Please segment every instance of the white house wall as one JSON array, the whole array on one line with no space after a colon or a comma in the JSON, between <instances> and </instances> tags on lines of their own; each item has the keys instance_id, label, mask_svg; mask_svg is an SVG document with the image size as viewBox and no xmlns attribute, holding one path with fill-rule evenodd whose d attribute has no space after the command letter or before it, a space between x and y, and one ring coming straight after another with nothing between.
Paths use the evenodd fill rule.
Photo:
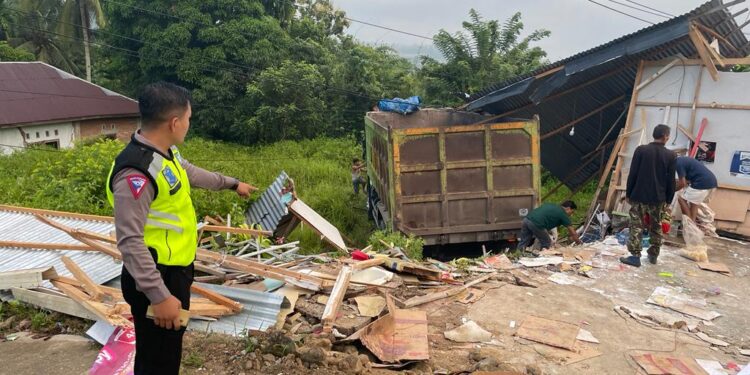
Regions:
<instances>
[{"instance_id":1,"label":"white house wall","mask_svg":"<svg viewBox=\"0 0 750 375\"><path fill-rule=\"evenodd\" d=\"M28 135L24 144L24 140L18 127L10 127L0 129L0 151L4 154L8 154L27 145L38 143L57 141L60 148L69 148L73 146L76 138L74 126L70 122L66 123L22 126L21 130Z\"/></svg>"}]
</instances>

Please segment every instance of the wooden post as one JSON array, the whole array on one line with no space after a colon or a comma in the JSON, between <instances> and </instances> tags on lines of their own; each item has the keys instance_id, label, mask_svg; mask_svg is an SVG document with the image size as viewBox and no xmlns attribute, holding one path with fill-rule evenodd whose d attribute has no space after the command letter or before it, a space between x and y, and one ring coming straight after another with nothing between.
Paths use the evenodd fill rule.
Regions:
<instances>
[{"instance_id":1,"label":"wooden post","mask_svg":"<svg viewBox=\"0 0 750 375\"><path fill-rule=\"evenodd\" d=\"M321 322L323 323L323 328L325 332L330 332L336 319L337 314L345 294L347 290L352 273L352 268L349 266L343 266L338 276L321 318Z\"/></svg>"}]
</instances>

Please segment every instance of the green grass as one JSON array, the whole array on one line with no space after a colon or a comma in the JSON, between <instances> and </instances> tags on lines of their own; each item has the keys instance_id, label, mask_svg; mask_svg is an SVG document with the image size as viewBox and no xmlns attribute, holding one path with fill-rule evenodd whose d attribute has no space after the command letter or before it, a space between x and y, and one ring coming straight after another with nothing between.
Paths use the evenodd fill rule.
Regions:
<instances>
[{"instance_id":1,"label":"green grass","mask_svg":"<svg viewBox=\"0 0 750 375\"><path fill-rule=\"evenodd\" d=\"M544 203L561 203L567 200L573 200L579 208L574 213L571 218L574 225L585 224L586 217L585 216L588 210L597 186L598 179L593 179L585 184L574 193L566 186L562 186L551 195L545 199ZM543 197L556 186L560 181L545 170L542 176L542 195ZM560 231L561 238L567 236L567 230Z\"/></svg>"},{"instance_id":2,"label":"green grass","mask_svg":"<svg viewBox=\"0 0 750 375\"><path fill-rule=\"evenodd\" d=\"M263 146L250 147L192 137L180 149L183 156L197 166L238 178L263 190L284 170L294 179L299 197L334 225L357 245L364 246L373 228L366 216L364 195L354 196L351 188L349 167L353 157L361 157L361 149L352 138L333 139L327 138L299 141L285 141ZM73 149L56 152L40 149L20 151L8 156L0 156L0 187L0 203L39 208L112 216L112 210L106 200L104 186L108 171L114 158L125 145L119 141L98 141L79 145ZM224 217L231 212L243 212L261 193L255 192L250 200L243 200L231 191L213 192L193 188L192 197L198 216L217 215ZM318 252L327 247L309 228L296 229L289 240L301 240L304 253Z\"/></svg>"}]
</instances>

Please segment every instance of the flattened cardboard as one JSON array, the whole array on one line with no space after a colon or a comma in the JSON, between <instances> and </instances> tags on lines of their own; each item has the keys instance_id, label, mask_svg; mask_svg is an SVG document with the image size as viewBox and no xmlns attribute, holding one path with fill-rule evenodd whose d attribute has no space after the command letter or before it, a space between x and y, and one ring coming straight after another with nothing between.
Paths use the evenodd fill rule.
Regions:
<instances>
[{"instance_id":1,"label":"flattened cardboard","mask_svg":"<svg viewBox=\"0 0 750 375\"><path fill-rule=\"evenodd\" d=\"M560 348L569 350L573 350L576 342L576 338L579 332L580 327L574 324L546 319L533 316L528 316L523 322L515 334L518 337Z\"/></svg>"}]
</instances>

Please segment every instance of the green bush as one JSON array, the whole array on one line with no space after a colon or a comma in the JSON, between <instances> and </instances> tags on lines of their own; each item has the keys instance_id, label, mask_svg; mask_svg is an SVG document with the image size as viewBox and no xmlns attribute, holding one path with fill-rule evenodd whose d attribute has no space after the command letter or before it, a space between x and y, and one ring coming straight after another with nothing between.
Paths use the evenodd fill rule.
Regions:
<instances>
[{"instance_id":1,"label":"green bush","mask_svg":"<svg viewBox=\"0 0 750 375\"><path fill-rule=\"evenodd\" d=\"M259 187L262 191L254 193L250 200L243 200L231 191L213 192L193 188L192 197L198 216L232 214L233 225L241 224L238 219L244 220L242 213L284 169L295 182L298 196L335 226L356 245L366 243L372 227L366 216L365 200L362 195L354 196L351 188L349 166L353 157L361 156L361 149L352 138L322 138L297 142L285 141L263 146L250 147L192 137L180 149L183 156L197 166L238 178ZM0 170L5 171L0 176L0 203L30 207L112 216L112 210L107 200L104 186L112 161L124 146L123 142L108 140L98 140L66 150L30 149L0 157ZM328 247L306 226L292 233L290 240L300 239L305 253L318 252Z\"/></svg>"},{"instance_id":2,"label":"green bush","mask_svg":"<svg viewBox=\"0 0 750 375\"><path fill-rule=\"evenodd\" d=\"M383 242L401 248L408 257L413 260L422 260L423 254L424 241L421 237L417 237L412 234L406 236L399 232L390 232L381 230L375 232L370 236L369 243L373 250L378 251L382 251L387 249L387 246L383 244Z\"/></svg>"}]
</instances>

